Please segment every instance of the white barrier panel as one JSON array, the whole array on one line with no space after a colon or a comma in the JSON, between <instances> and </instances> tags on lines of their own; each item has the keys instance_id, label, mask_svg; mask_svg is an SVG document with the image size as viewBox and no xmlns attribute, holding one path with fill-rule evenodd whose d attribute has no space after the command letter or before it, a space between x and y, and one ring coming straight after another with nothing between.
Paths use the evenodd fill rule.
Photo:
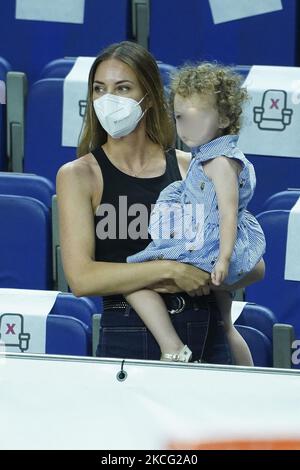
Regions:
<instances>
[{"instance_id":1,"label":"white barrier panel","mask_svg":"<svg viewBox=\"0 0 300 470\"><path fill-rule=\"evenodd\" d=\"M244 108L243 121L243 125L238 143L240 148L247 154L251 154L267 156L292 157L300 158L300 67L253 66L250 71L243 85L249 93L250 99Z\"/></svg>"},{"instance_id":2,"label":"white barrier panel","mask_svg":"<svg viewBox=\"0 0 300 470\"><path fill-rule=\"evenodd\" d=\"M235 323L241 314L247 302L237 301L233 301L232 304L231 313L232 323Z\"/></svg>"},{"instance_id":3,"label":"white barrier panel","mask_svg":"<svg viewBox=\"0 0 300 470\"><path fill-rule=\"evenodd\" d=\"M290 212L288 224L287 243L286 249L285 272L284 276L285 280L300 281L300 197Z\"/></svg>"},{"instance_id":4,"label":"white barrier panel","mask_svg":"<svg viewBox=\"0 0 300 470\"><path fill-rule=\"evenodd\" d=\"M282 1L280 0L219 0L209 0L214 22L216 24L222 23L234 20L242 19L248 17L259 15L276 11L282 10Z\"/></svg>"},{"instance_id":5,"label":"white barrier panel","mask_svg":"<svg viewBox=\"0 0 300 470\"><path fill-rule=\"evenodd\" d=\"M47 21L52 22L57 22L81 24L84 22L85 0L16 0L16 19L19 20Z\"/></svg>"},{"instance_id":6,"label":"white barrier panel","mask_svg":"<svg viewBox=\"0 0 300 470\"><path fill-rule=\"evenodd\" d=\"M1 408L0 449L166 449L174 442L213 442L221 439L300 438L300 409L299 405L300 387L299 373L280 370L274 372L264 369L212 366L201 364L165 365L158 361L125 361L123 369L127 375L124 381L118 381L117 375L121 368L122 361L114 360L39 357L20 355L9 355L0 367L0 398ZM15 423L24 423L18 427Z\"/></svg>"},{"instance_id":7,"label":"white barrier panel","mask_svg":"<svg viewBox=\"0 0 300 470\"><path fill-rule=\"evenodd\" d=\"M55 291L30 290L22 289L6 289L2 288L0 291L0 339L4 344L6 351L17 352L45 353L46 343L46 327L47 317L53 306L59 293Z\"/></svg>"},{"instance_id":8,"label":"white barrier panel","mask_svg":"<svg viewBox=\"0 0 300 470\"><path fill-rule=\"evenodd\" d=\"M80 134L82 127L87 103L88 83L88 78L91 67L96 57L78 57L73 67L67 76L64 81L63 112L62 146L77 147Z\"/></svg>"}]
</instances>

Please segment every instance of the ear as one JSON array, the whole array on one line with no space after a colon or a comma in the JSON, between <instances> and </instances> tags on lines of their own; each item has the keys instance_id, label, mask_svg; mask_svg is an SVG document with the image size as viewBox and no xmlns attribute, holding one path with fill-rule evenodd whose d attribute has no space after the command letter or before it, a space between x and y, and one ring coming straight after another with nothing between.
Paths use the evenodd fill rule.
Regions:
<instances>
[{"instance_id":1,"label":"ear","mask_svg":"<svg viewBox=\"0 0 300 470\"><path fill-rule=\"evenodd\" d=\"M224 129L228 127L230 123L230 121L228 117L220 117L219 120L219 127L220 129Z\"/></svg>"},{"instance_id":2,"label":"ear","mask_svg":"<svg viewBox=\"0 0 300 470\"><path fill-rule=\"evenodd\" d=\"M153 107L152 100L150 98L146 97L146 103L147 109L148 109L152 107Z\"/></svg>"}]
</instances>

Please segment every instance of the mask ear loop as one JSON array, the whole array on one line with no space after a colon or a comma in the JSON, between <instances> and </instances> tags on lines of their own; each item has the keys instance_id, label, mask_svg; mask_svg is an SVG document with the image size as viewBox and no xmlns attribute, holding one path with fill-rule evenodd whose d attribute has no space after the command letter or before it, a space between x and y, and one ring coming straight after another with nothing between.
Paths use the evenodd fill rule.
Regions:
<instances>
[{"instance_id":1,"label":"mask ear loop","mask_svg":"<svg viewBox=\"0 0 300 470\"><path fill-rule=\"evenodd\" d=\"M148 94L148 91L141 99L137 104L140 104Z\"/></svg>"},{"instance_id":2,"label":"mask ear loop","mask_svg":"<svg viewBox=\"0 0 300 470\"><path fill-rule=\"evenodd\" d=\"M146 108L143 112L138 121L139 123L141 120L144 116L146 112L149 108ZM138 103L137 101L137 105L141 105L140 104L148 94L148 91L141 99Z\"/></svg>"}]
</instances>

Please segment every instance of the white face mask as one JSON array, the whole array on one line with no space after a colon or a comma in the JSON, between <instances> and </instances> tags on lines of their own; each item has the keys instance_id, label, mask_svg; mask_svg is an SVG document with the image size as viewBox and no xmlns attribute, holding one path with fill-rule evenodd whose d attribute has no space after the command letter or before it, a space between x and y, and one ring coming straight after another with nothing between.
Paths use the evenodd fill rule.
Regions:
<instances>
[{"instance_id":1,"label":"white face mask","mask_svg":"<svg viewBox=\"0 0 300 470\"><path fill-rule=\"evenodd\" d=\"M140 104L146 95L138 102L131 98L119 96L107 93L93 102L94 109L98 119L99 119L100 123L107 133L113 138L119 138L130 134L135 128L146 112L143 112Z\"/></svg>"}]
</instances>

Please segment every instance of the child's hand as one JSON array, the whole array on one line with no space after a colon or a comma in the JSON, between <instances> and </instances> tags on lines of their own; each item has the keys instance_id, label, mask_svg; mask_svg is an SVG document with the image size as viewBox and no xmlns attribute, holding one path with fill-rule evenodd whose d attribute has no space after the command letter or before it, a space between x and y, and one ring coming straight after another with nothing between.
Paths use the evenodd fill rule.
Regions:
<instances>
[{"instance_id":1,"label":"child's hand","mask_svg":"<svg viewBox=\"0 0 300 470\"><path fill-rule=\"evenodd\" d=\"M217 286L221 285L227 276L228 274L229 265L229 261L219 259L216 263L214 269L211 274L211 278L212 282L213 285Z\"/></svg>"}]
</instances>

